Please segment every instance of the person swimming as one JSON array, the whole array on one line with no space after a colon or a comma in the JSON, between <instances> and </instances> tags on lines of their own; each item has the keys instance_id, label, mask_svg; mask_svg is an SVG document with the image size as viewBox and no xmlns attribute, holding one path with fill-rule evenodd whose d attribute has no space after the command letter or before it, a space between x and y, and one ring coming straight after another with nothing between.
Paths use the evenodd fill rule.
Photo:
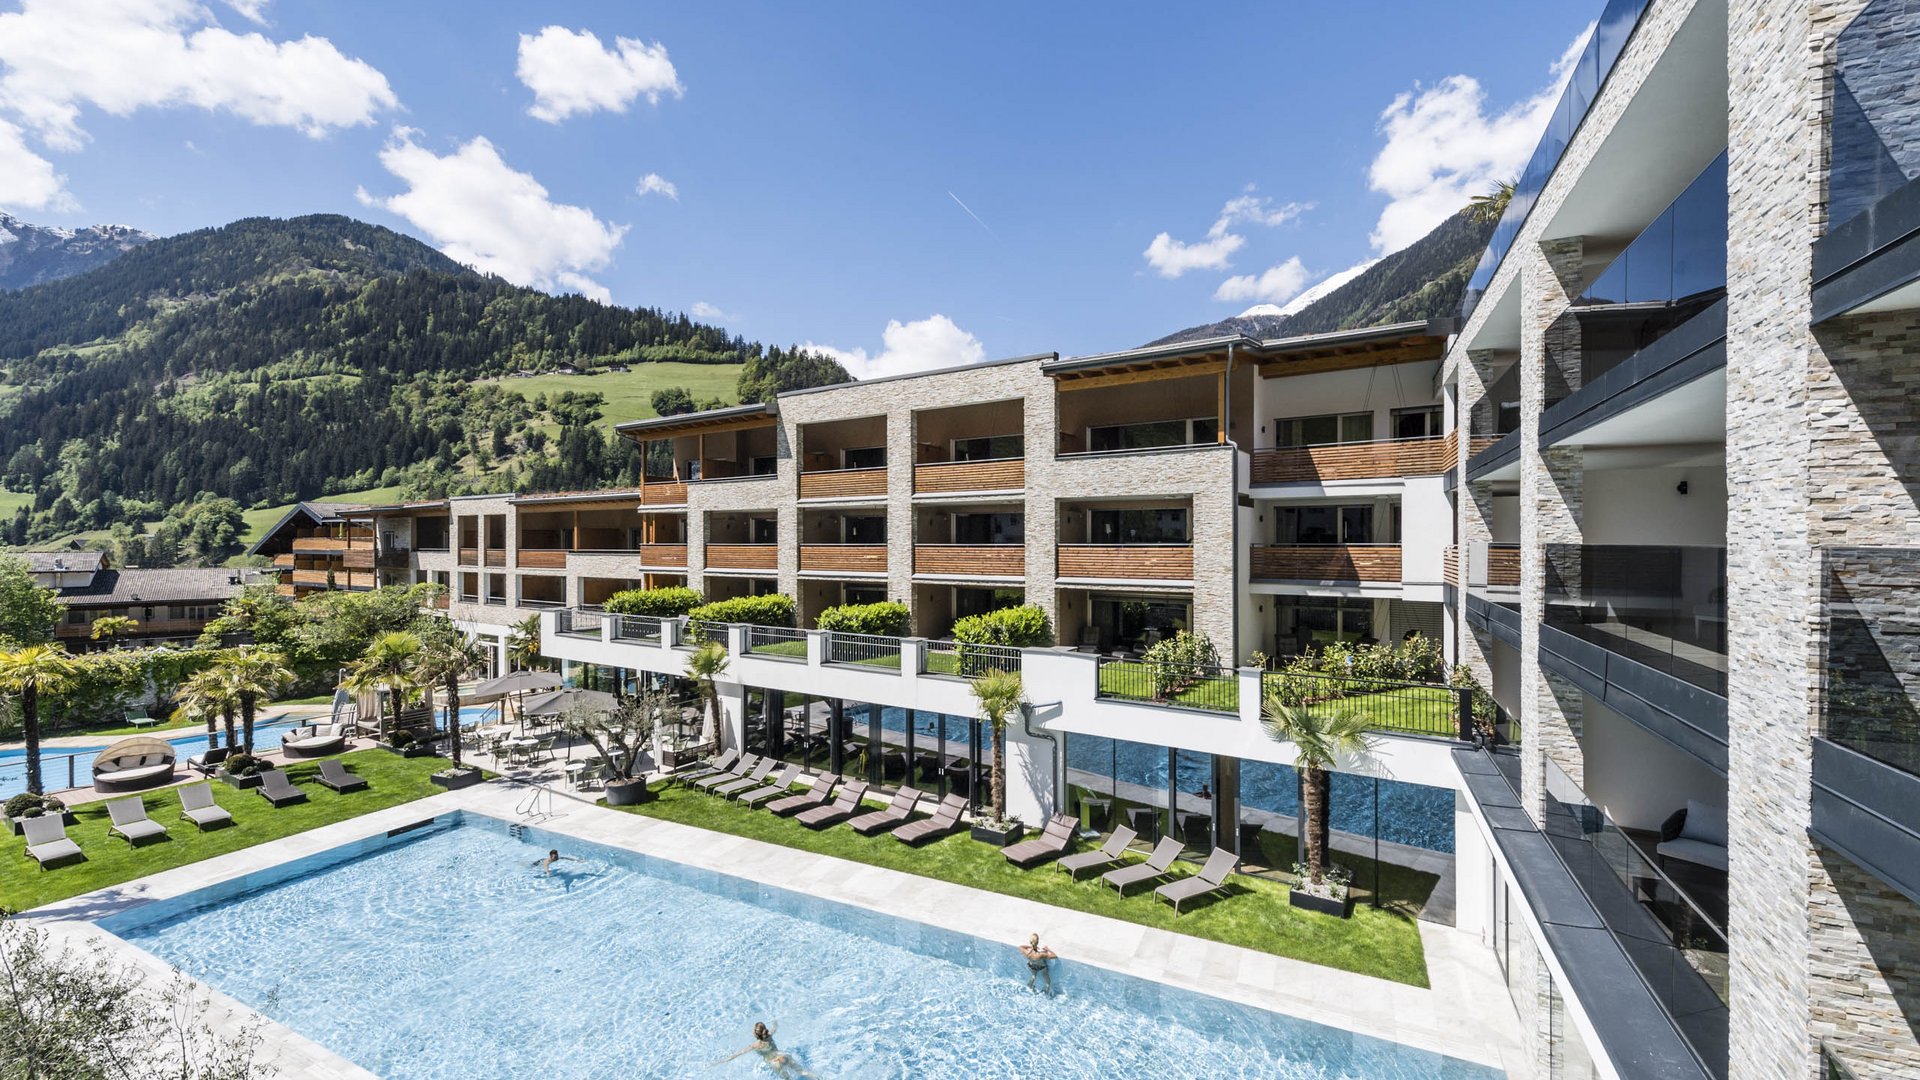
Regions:
<instances>
[{"instance_id":1,"label":"person swimming","mask_svg":"<svg viewBox=\"0 0 1920 1080\"><path fill-rule=\"evenodd\" d=\"M810 1071L792 1054L779 1049L774 1040L775 1027L763 1022L756 1022L752 1030L755 1042L712 1064L716 1066L750 1053L758 1054L774 1075L785 1080L816 1080L815 1075Z\"/></svg>"},{"instance_id":2,"label":"person swimming","mask_svg":"<svg viewBox=\"0 0 1920 1080\"><path fill-rule=\"evenodd\" d=\"M1040 936L1036 933L1030 937L1029 942L1019 950L1026 959L1029 969L1029 989L1034 988L1035 979L1041 975L1045 974L1045 993L1052 994L1050 961L1058 957L1054 951L1040 944Z\"/></svg>"},{"instance_id":3,"label":"person swimming","mask_svg":"<svg viewBox=\"0 0 1920 1080\"><path fill-rule=\"evenodd\" d=\"M575 857L562 855L555 849L551 849L546 857L535 861L532 865L541 869L544 876L551 875L554 864L563 861L584 861Z\"/></svg>"}]
</instances>

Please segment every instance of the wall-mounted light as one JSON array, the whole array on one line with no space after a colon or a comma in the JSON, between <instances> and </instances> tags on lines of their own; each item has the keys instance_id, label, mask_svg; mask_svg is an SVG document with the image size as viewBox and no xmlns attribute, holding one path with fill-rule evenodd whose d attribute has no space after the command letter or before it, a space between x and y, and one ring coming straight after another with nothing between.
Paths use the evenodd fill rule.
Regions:
<instances>
[{"instance_id":1,"label":"wall-mounted light","mask_svg":"<svg viewBox=\"0 0 1920 1080\"><path fill-rule=\"evenodd\" d=\"M1689 495L1689 481L1682 479L1676 486L1675 490L1679 495L1684 496Z\"/></svg>"}]
</instances>

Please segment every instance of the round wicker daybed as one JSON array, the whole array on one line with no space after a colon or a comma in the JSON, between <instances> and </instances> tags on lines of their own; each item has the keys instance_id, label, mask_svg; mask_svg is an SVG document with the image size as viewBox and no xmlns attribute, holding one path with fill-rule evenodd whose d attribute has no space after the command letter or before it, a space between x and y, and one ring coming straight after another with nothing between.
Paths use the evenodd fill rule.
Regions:
<instances>
[{"instance_id":1,"label":"round wicker daybed","mask_svg":"<svg viewBox=\"0 0 1920 1080\"><path fill-rule=\"evenodd\" d=\"M94 788L99 791L123 791L162 785L172 781L175 774L176 750L169 743L156 737L143 735L120 740L100 752L96 757L92 767Z\"/></svg>"}]
</instances>

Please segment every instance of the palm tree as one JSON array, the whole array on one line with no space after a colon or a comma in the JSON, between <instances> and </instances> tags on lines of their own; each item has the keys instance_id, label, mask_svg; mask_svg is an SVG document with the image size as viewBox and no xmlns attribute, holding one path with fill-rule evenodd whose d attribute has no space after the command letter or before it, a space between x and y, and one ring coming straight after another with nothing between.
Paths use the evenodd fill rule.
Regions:
<instances>
[{"instance_id":1,"label":"palm tree","mask_svg":"<svg viewBox=\"0 0 1920 1080\"><path fill-rule=\"evenodd\" d=\"M225 743L230 752L237 748L235 724L236 699L229 682L228 673L218 666L210 666L189 677L181 684L178 694L182 710L206 716L210 737L210 749L214 719L217 714L224 722Z\"/></svg>"},{"instance_id":2,"label":"palm tree","mask_svg":"<svg viewBox=\"0 0 1920 1080\"><path fill-rule=\"evenodd\" d=\"M138 629L139 625L138 621L128 616L111 615L94 619L91 625L90 636L93 641L107 640L132 633Z\"/></svg>"},{"instance_id":3,"label":"palm tree","mask_svg":"<svg viewBox=\"0 0 1920 1080\"><path fill-rule=\"evenodd\" d=\"M1483 224L1497 223L1506 212L1517 186L1516 180L1496 180L1487 192L1471 197L1467 209L1469 214L1475 222Z\"/></svg>"},{"instance_id":4,"label":"palm tree","mask_svg":"<svg viewBox=\"0 0 1920 1080\"><path fill-rule=\"evenodd\" d=\"M1286 704L1277 691L1268 693L1263 702L1263 724L1269 737L1278 742L1292 742L1296 749L1295 767L1303 778L1302 807L1307 826L1306 851L1310 883L1320 885L1323 881L1326 858L1323 839L1328 827L1328 808L1324 796L1327 769L1341 757L1364 753L1374 746L1368 731L1368 716L1351 704L1340 703L1325 707Z\"/></svg>"},{"instance_id":5,"label":"palm tree","mask_svg":"<svg viewBox=\"0 0 1920 1080\"><path fill-rule=\"evenodd\" d=\"M78 665L58 643L49 645L31 645L9 652L0 652L0 691L18 695L21 706L26 753L27 789L31 794L43 794L38 706L41 695L61 693L72 685L79 673Z\"/></svg>"},{"instance_id":6,"label":"palm tree","mask_svg":"<svg viewBox=\"0 0 1920 1080\"><path fill-rule=\"evenodd\" d=\"M994 734L991 772L992 808L995 821L1006 821L1006 796L1004 779L1005 759L1005 729L1007 721L1022 702L1023 690L1021 675L1018 671L991 670L974 678L970 684L982 717Z\"/></svg>"},{"instance_id":7,"label":"palm tree","mask_svg":"<svg viewBox=\"0 0 1920 1080\"><path fill-rule=\"evenodd\" d=\"M448 618L440 617L427 624L422 633L422 650L416 662L416 670L422 681L430 685L436 682L443 687L447 701L447 729L453 765L456 769L462 767L462 745L460 725L460 682L471 671L484 668L488 658L488 648L461 634Z\"/></svg>"},{"instance_id":8,"label":"palm tree","mask_svg":"<svg viewBox=\"0 0 1920 1080\"><path fill-rule=\"evenodd\" d=\"M286 656L275 650L254 646L240 646L224 652L215 663L215 667L224 672L227 689L238 702L242 720L243 752L253 754L255 720L258 703L263 699L269 699L294 681L296 674L289 668Z\"/></svg>"},{"instance_id":9,"label":"palm tree","mask_svg":"<svg viewBox=\"0 0 1920 1080\"><path fill-rule=\"evenodd\" d=\"M531 616L513 625L506 641L506 655L514 669L535 670L547 667L547 662L541 653L540 626L539 616Z\"/></svg>"},{"instance_id":10,"label":"palm tree","mask_svg":"<svg viewBox=\"0 0 1920 1080\"><path fill-rule=\"evenodd\" d=\"M345 686L356 691L387 690L390 698L392 718L397 725L405 692L419 685L416 672L416 665L423 646L419 635L404 631L389 631L382 634L371 643L363 655L349 666ZM376 736L384 742L387 735L387 716L381 713Z\"/></svg>"},{"instance_id":11,"label":"palm tree","mask_svg":"<svg viewBox=\"0 0 1920 1080\"><path fill-rule=\"evenodd\" d=\"M688 656L686 675L695 681L701 699L705 722L702 735L702 744L712 741L719 724L716 678L725 672L730 660L724 646L713 640L705 640Z\"/></svg>"}]
</instances>

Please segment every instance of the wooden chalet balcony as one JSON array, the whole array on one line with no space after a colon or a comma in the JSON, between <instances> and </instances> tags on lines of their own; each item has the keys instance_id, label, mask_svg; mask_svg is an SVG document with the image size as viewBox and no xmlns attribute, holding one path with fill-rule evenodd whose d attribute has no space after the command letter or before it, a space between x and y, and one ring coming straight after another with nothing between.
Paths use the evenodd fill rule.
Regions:
<instances>
[{"instance_id":1,"label":"wooden chalet balcony","mask_svg":"<svg viewBox=\"0 0 1920 1080\"><path fill-rule=\"evenodd\" d=\"M161 635L197 634L205 629L208 620L200 619L177 618L167 619L137 620L140 625L126 636L133 638ZM56 637L62 639L91 638L91 621L81 624L60 624L55 631Z\"/></svg>"},{"instance_id":2,"label":"wooden chalet balcony","mask_svg":"<svg viewBox=\"0 0 1920 1080\"><path fill-rule=\"evenodd\" d=\"M915 545L913 572L918 574L990 576L995 577L1023 577L1025 573L1025 546L1016 544L974 545L953 544Z\"/></svg>"},{"instance_id":3,"label":"wooden chalet balcony","mask_svg":"<svg viewBox=\"0 0 1920 1080\"><path fill-rule=\"evenodd\" d=\"M806 571L869 573L886 573L888 566L887 547L883 545L822 544L818 545L802 545L800 549L800 570Z\"/></svg>"},{"instance_id":4,"label":"wooden chalet balcony","mask_svg":"<svg viewBox=\"0 0 1920 1080\"><path fill-rule=\"evenodd\" d=\"M504 549L489 549L484 551L484 565L491 567L504 567L508 564L507 553Z\"/></svg>"},{"instance_id":5,"label":"wooden chalet balcony","mask_svg":"<svg viewBox=\"0 0 1920 1080\"><path fill-rule=\"evenodd\" d=\"M273 567L281 569L293 569L295 566L295 555L290 552L275 555L273 562Z\"/></svg>"},{"instance_id":6,"label":"wooden chalet balcony","mask_svg":"<svg viewBox=\"0 0 1920 1080\"><path fill-rule=\"evenodd\" d=\"M320 586L324 587L328 585L329 571L321 570L297 570L291 572L290 579L294 585ZM345 575L335 575L337 581L344 585L346 581Z\"/></svg>"},{"instance_id":7,"label":"wooden chalet balcony","mask_svg":"<svg viewBox=\"0 0 1920 1080\"><path fill-rule=\"evenodd\" d=\"M1401 580L1401 547L1396 544L1376 545L1326 545L1254 546L1250 554L1251 575L1253 579L1391 583L1398 584Z\"/></svg>"},{"instance_id":8,"label":"wooden chalet balcony","mask_svg":"<svg viewBox=\"0 0 1920 1080\"><path fill-rule=\"evenodd\" d=\"M275 591L276 595L291 597L295 595L295 586L289 583L287 584L276 584Z\"/></svg>"},{"instance_id":9,"label":"wooden chalet balcony","mask_svg":"<svg viewBox=\"0 0 1920 1080\"><path fill-rule=\"evenodd\" d=\"M476 547L460 547L458 551L458 564L463 565L480 565L480 550Z\"/></svg>"},{"instance_id":10,"label":"wooden chalet balcony","mask_svg":"<svg viewBox=\"0 0 1920 1080\"><path fill-rule=\"evenodd\" d=\"M831 470L801 473L799 480L799 499L832 499L883 496L887 493L887 468L875 468Z\"/></svg>"},{"instance_id":11,"label":"wooden chalet balcony","mask_svg":"<svg viewBox=\"0 0 1920 1080\"><path fill-rule=\"evenodd\" d=\"M521 549L516 552L516 566L524 568L549 569L566 569L568 552L563 549Z\"/></svg>"},{"instance_id":12,"label":"wooden chalet balcony","mask_svg":"<svg viewBox=\"0 0 1920 1080\"><path fill-rule=\"evenodd\" d=\"M362 547L345 551L342 561L345 567L356 570L372 570L375 565L375 552L370 548Z\"/></svg>"},{"instance_id":13,"label":"wooden chalet balcony","mask_svg":"<svg viewBox=\"0 0 1920 1080\"><path fill-rule=\"evenodd\" d=\"M1251 456L1251 481L1256 484L1334 481L1436 475L1455 465L1455 444L1452 437L1408 439L1257 450Z\"/></svg>"},{"instance_id":14,"label":"wooden chalet balcony","mask_svg":"<svg viewBox=\"0 0 1920 1080\"><path fill-rule=\"evenodd\" d=\"M679 481L661 481L649 480L640 490L640 501L642 505L684 505L687 500L687 484Z\"/></svg>"},{"instance_id":15,"label":"wooden chalet balcony","mask_svg":"<svg viewBox=\"0 0 1920 1080\"><path fill-rule=\"evenodd\" d=\"M687 566L687 546L683 544L643 544L636 550L640 565L648 567L683 568Z\"/></svg>"},{"instance_id":16,"label":"wooden chalet balcony","mask_svg":"<svg viewBox=\"0 0 1920 1080\"><path fill-rule=\"evenodd\" d=\"M296 538L292 544L292 550L297 554L316 554L345 552L351 546L368 546L370 551L371 538L362 538L357 541L334 537L310 536Z\"/></svg>"},{"instance_id":17,"label":"wooden chalet balcony","mask_svg":"<svg viewBox=\"0 0 1920 1080\"><path fill-rule=\"evenodd\" d=\"M708 544L705 549L706 565L708 569L761 570L771 571L777 569L778 549L775 544Z\"/></svg>"},{"instance_id":18,"label":"wooden chalet balcony","mask_svg":"<svg viewBox=\"0 0 1920 1080\"><path fill-rule=\"evenodd\" d=\"M1059 578L1134 580L1190 580L1193 575L1193 550L1191 545L1162 544L1134 545L1077 545L1059 545L1057 552Z\"/></svg>"},{"instance_id":19,"label":"wooden chalet balcony","mask_svg":"<svg viewBox=\"0 0 1920 1080\"><path fill-rule=\"evenodd\" d=\"M933 494L984 491L1019 490L1024 488L1024 459L999 459L1001 460L923 464L915 466L913 484L915 494Z\"/></svg>"}]
</instances>

